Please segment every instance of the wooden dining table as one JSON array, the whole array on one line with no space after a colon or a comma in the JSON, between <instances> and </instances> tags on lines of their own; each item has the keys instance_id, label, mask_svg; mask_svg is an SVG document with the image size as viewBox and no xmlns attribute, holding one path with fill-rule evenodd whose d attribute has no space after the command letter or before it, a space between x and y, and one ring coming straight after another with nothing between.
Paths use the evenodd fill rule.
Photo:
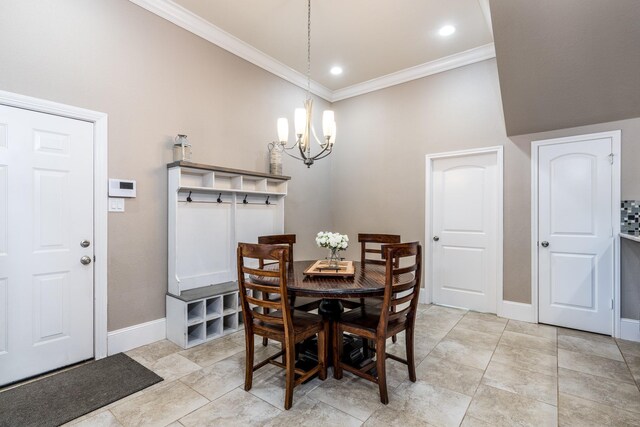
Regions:
<instances>
[{"instance_id":1,"label":"wooden dining table","mask_svg":"<svg viewBox=\"0 0 640 427\"><path fill-rule=\"evenodd\" d=\"M315 260L289 262L287 270L287 290L290 297L314 297L322 300L318 312L324 317L331 321L338 320L344 309L340 300L351 298L355 299L371 297L380 297L384 295L386 270L384 265L368 264L364 265L360 262L354 261L354 275L349 277L337 276L311 276L305 275L305 270L315 262ZM345 343L345 354L356 354L363 346L362 341ZM251 280L257 283L276 286L278 278L251 276ZM411 279L402 275L393 280L405 281ZM367 349L361 352L363 358L367 359ZM355 364L356 360L351 360L351 364ZM411 277L411 272L406 274ZM313 353L313 349L309 353Z\"/></svg>"}]
</instances>

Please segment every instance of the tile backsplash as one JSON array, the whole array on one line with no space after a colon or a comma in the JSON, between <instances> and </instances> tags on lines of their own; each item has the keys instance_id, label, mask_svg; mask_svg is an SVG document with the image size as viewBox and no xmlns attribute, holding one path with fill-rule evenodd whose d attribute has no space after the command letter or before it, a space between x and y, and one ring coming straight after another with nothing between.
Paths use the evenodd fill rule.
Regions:
<instances>
[{"instance_id":1,"label":"tile backsplash","mask_svg":"<svg viewBox=\"0 0 640 427\"><path fill-rule=\"evenodd\" d=\"M621 232L625 233L636 234L640 233L640 201L627 200L621 202Z\"/></svg>"}]
</instances>

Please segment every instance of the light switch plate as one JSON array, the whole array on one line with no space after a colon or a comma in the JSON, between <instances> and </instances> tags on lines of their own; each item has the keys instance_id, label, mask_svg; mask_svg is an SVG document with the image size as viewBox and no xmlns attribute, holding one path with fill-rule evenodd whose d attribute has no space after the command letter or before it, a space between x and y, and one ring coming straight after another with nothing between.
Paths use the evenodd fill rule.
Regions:
<instances>
[{"instance_id":1,"label":"light switch plate","mask_svg":"<svg viewBox=\"0 0 640 427\"><path fill-rule=\"evenodd\" d=\"M109 198L109 212L124 212L125 210L125 199L123 198Z\"/></svg>"}]
</instances>

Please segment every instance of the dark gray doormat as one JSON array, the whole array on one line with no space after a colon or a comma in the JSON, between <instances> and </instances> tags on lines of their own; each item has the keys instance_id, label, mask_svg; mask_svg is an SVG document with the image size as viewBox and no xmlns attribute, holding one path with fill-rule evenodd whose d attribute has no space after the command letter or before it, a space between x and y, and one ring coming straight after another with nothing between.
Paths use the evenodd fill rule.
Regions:
<instances>
[{"instance_id":1,"label":"dark gray doormat","mask_svg":"<svg viewBox=\"0 0 640 427\"><path fill-rule=\"evenodd\" d=\"M79 366L62 372L0 393L0 427L26 426L57 426L81 416L148 387L163 380L163 379L123 353L115 355Z\"/></svg>"}]
</instances>

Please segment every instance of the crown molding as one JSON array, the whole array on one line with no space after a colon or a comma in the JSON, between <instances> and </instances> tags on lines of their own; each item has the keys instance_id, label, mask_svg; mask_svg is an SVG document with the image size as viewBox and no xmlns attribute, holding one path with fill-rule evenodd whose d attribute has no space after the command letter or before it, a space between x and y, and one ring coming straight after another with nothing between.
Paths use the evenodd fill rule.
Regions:
<instances>
[{"instance_id":1,"label":"crown molding","mask_svg":"<svg viewBox=\"0 0 640 427\"><path fill-rule=\"evenodd\" d=\"M170 0L128 0L147 10L257 66L297 86L306 90L307 86L307 76L293 69L241 40ZM330 102L335 102L417 79L495 57L494 43L482 46L409 68L371 80L333 91L312 80L310 90L314 94Z\"/></svg>"},{"instance_id":2,"label":"crown molding","mask_svg":"<svg viewBox=\"0 0 640 427\"><path fill-rule=\"evenodd\" d=\"M482 46L435 60L396 72L361 83L337 90L333 92L332 102L338 101L375 91L435 74L461 67L495 57L495 51L494 44L490 43Z\"/></svg>"},{"instance_id":3,"label":"crown molding","mask_svg":"<svg viewBox=\"0 0 640 427\"><path fill-rule=\"evenodd\" d=\"M200 17L170 0L129 0L133 3L212 43L249 62L289 82L306 90L307 86L307 76L291 68ZM312 80L310 90L314 94L330 102L332 98L332 91Z\"/></svg>"}]
</instances>

